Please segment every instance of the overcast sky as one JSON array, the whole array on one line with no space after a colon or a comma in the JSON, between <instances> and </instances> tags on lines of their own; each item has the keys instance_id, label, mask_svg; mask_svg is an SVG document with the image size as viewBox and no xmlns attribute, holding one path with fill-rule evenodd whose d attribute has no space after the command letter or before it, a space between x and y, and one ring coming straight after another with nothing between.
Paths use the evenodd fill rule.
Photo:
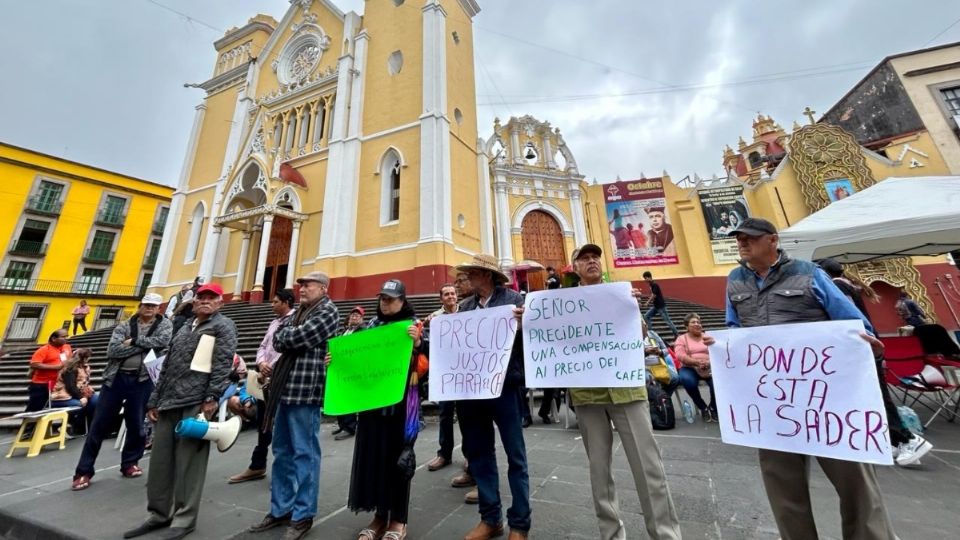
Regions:
<instances>
[{"instance_id":1,"label":"overcast sky","mask_svg":"<svg viewBox=\"0 0 960 540\"><path fill-rule=\"evenodd\" d=\"M600 0L478 0L483 11L475 18L479 135L489 137L494 119L529 114L560 128L584 175L601 181L656 176L666 169L676 181L687 175L720 173L723 145L736 146L738 136L750 139L752 121L758 112L770 115L788 130L806 105L822 113L886 55L960 40L960 4L941 0L922 6L900 0L810 0L803 2ZM287 0L0 0L3 16L0 97L0 141L167 184L176 184L196 105L202 100L202 90L183 88L183 84L209 79L215 58L212 42L259 11L281 19L289 4ZM334 0L344 11L365 9L363 0Z\"/></svg>"}]
</instances>

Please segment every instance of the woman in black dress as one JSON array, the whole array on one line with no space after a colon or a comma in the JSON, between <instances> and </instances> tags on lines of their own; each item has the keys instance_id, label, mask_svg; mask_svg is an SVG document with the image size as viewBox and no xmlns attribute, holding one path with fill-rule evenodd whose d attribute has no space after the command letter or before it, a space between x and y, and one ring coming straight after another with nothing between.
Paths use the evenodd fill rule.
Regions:
<instances>
[{"instance_id":1,"label":"woman in black dress","mask_svg":"<svg viewBox=\"0 0 960 540\"><path fill-rule=\"evenodd\" d=\"M408 384L404 400L395 405L359 413L348 503L348 507L356 513L375 511L374 519L359 533L358 540L402 540L406 538L411 480L416 466L413 445L416 435L418 409L407 405L418 403L416 379L407 376L414 383ZM410 321L409 334L414 341L414 348L411 360L410 374L417 372L419 352L427 353L425 343L420 337L420 326L416 320L414 310L406 298L404 284L398 280L387 280L380 293L377 314L365 327L370 328L401 321Z\"/></svg>"}]
</instances>

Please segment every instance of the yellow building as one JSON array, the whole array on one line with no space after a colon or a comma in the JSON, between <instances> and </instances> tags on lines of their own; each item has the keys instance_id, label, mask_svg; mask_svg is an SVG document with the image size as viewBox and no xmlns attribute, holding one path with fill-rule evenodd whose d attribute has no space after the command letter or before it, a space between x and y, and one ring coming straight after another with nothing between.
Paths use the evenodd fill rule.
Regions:
<instances>
[{"instance_id":1,"label":"yellow building","mask_svg":"<svg viewBox=\"0 0 960 540\"><path fill-rule=\"evenodd\" d=\"M180 182L173 196L171 216L152 287L167 296L197 276L220 282L231 296L260 301L308 271L323 270L331 275L333 297L373 296L387 277L403 278L412 293L434 292L448 279L448 268L481 251L493 251L482 225L490 220L476 201L486 192L479 179L486 164L477 135L473 55L472 18L480 9L473 0L432 0L425 2L367 0L364 16L343 12L327 0L295 0L280 21L260 14L214 43L217 55L211 79L197 85L207 92L197 111Z\"/></svg>"},{"instance_id":2,"label":"yellow building","mask_svg":"<svg viewBox=\"0 0 960 540\"><path fill-rule=\"evenodd\" d=\"M0 318L4 344L45 342L50 333L68 323L80 299L86 299L91 309L87 321L88 330L110 326L134 310L152 278L168 213L172 189L155 183L5 144L0 143L0 177L5 179L3 196L9 210L0 221L0 236L11 239L4 254L0 278Z\"/></svg>"}]
</instances>

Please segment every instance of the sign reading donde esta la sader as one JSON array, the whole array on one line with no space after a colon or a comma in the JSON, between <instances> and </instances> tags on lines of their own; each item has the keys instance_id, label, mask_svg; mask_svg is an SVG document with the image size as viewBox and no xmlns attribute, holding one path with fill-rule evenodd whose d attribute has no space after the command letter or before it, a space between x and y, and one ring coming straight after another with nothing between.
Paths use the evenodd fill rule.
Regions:
<instances>
[{"instance_id":1,"label":"sign reading donde esta la sader","mask_svg":"<svg viewBox=\"0 0 960 540\"><path fill-rule=\"evenodd\" d=\"M536 388L618 387L644 386L645 380L643 328L639 308L629 283L614 283L532 292L526 296L522 327L526 381L528 386Z\"/></svg>"},{"instance_id":2,"label":"sign reading donde esta la sader","mask_svg":"<svg viewBox=\"0 0 960 540\"><path fill-rule=\"evenodd\" d=\"M877 464L893 464L887 434L887 421L871 347L859 334L864 331L862 321L817 322L716 331L710 333L716 341L710 348L711 366L717 400L722 439L726 443Z\"/></svg>"}]
</instances>

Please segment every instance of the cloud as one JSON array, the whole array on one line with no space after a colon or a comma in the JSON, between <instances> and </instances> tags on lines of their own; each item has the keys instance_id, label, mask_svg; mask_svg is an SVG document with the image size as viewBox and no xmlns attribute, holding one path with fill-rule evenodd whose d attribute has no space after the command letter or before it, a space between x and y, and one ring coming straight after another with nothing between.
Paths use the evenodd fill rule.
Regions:
<instances>
[{"instance_id":1,"label":"cloud","mask_svg":"<svg viewBox=\"0 0 960 540\"><path fill-rule=\"evenodd\" d=\"M601 181L655 174L666 168L674 177L721 172L721 148L749 135L756 112L772 115L784 127L799 119L805 105L824 112L884 56L920 47L960 14L960 7L902 25L902 3L895 0L780 2L645 2L561 0L530 2L480 0L482 11L475 19L479 136L489 137L495 117L530 114L560 128L584 175ZM0 97L5 106L0 140L172 185L178 178L196 105L202 101L202 91L182 88L184 82L201 82L211 76L215 55L212 44L228 27L241 26L258 11L280 19L290 4L287 0L155 0L192 18L187 19L146 0L103 0L96 2L53 0L42 2L9 2L4 5L5 30L0 36L0 73L6 74ZM358 0L332 0L345 11L366 9L380 4ZM960 24L938 37L934 44L960 39ZM449 17L461 16L448 8Z\"/></svg>"}]
</instances>

